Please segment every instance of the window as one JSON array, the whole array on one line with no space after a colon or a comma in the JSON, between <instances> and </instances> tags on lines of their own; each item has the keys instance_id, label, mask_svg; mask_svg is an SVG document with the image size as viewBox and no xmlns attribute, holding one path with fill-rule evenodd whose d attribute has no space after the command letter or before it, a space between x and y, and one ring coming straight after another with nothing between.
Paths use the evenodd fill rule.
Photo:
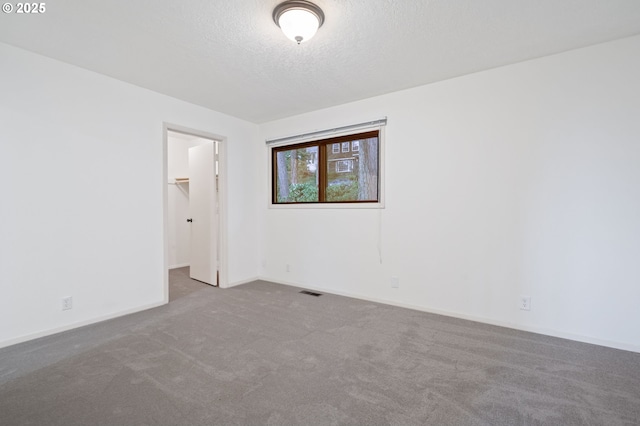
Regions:
<instances>
[{"instance_id":1,"label":"window","mask_svg":"<svg viewBox=\"0 0 640 426\"><path fill-rule=\"evenodd\" d=\"M272 204L324 203L372 203L379 202L379 163L379 132L377 130L368 132L272 148Z\"/></svg>"},{"instance_id":2,"label":"window","mask_svg":"<svg viewBox=\"0 0 640 426\"><path fill-rule=\"evenodd\" d=\"M339 160L335 162L336 166L335 168L337 173L341 173L350 172L353 170L353 160L349 159L350 160Z\"/></svg>"}]
</instances>

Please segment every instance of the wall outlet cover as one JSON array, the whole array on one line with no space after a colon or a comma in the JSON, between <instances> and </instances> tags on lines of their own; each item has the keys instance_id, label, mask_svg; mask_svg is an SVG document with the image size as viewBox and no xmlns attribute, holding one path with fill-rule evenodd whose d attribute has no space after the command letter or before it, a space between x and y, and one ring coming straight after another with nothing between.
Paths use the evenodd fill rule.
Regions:
<instances>
[{"instance_id":1,"label":"wall outlet cover","mask_svg":"<svg viewBox=\"0 0 640 426\"><path fill-rule=\"evenodd\" d=\"M392 276L390 281L392 289L393 288L399 288L399 277L395 276Z\"/></svg>"},{"instance_id":2,"label":"wall outlet cover","mask_svg":"<svg viewBox=\"0 0 640 426\"><path fill-rule=\"evenodd\" d=\"M62 310L68 310L72 309L73 305L72 297L64 297L62 300Z\"/></svg>"}]
</instances>

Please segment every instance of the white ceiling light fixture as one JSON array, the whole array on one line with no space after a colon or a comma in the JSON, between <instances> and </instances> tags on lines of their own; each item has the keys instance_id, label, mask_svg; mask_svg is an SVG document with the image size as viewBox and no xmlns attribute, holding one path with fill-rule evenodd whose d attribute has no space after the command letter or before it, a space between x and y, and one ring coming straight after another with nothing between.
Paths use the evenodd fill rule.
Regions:
<instances>
[{"instance_id":1,"label":"white ceiling light fixture","mask_svg":"<svg viewBox=\"0 0 640 426\"><path fill-rule=\"evenodd\" d=\"M302 0L289 0L277 5L273 12L273 20L282 30L287 37L299 44L307 41L313 37L324 21L324 13L318 6L308 1Z\"/></svg>"}]
</instances>

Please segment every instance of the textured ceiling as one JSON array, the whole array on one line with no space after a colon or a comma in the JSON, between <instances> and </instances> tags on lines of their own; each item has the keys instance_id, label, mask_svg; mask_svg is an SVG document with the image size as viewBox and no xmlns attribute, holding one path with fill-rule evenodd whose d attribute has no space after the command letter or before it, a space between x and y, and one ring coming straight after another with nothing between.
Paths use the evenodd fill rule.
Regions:
<instances>
[{"instance_id":1,"label":"textured ceiling","mask_svg":"<svg viewBox=\"0 0 640 426\"><path fill-rule=\"evenodd\" d=\"M325 13L326 22L313 39L298 46L286 38L272 21L271 12L279 0L48 0L46 13L39 15L0 14L0 41L10 44L237 117L258 123L382 94L640 33L640 0L315 0Z\"/></svg>"}]
</instances>

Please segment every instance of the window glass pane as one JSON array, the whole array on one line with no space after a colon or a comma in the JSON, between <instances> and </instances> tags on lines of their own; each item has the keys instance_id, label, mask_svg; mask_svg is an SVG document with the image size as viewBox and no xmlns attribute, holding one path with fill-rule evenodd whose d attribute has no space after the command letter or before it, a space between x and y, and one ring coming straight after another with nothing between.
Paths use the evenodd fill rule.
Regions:
<instances>
[{"instance_id":1,"label":"window glass pane","mask_svg":"<svg viewBox=\"0 0 640 426\"><path fill-rule=\"evenodd\" d=\"M354 141L350 144L346 142L347 146L357 146L359 150L350 152L328 153L326 166L327 176L326 201L330 202L351 201L378 201L378 137L371 138Z\"/></svg>"},{"instance_id":2,"label":"window glass pane","mask_svg":"<svg viewBox=\"0 0 640 426\"><path fill-rule=\"evenodd\" d=\"M276 195L278 203L297 202L318 202L318 146L276 152L276 174L277 178Z\"/></svg>"},{"instance_id":3,"label":"window glass pane","mask_svg":"<svg viewBox=\"0 0 640 426\"><path fill-rule=\"evenodd\" d=\"M332 144L332 152L335 153L339 153L340 151L340 145L339 143L336 143Z\"/></svg>"}]
</instances>

